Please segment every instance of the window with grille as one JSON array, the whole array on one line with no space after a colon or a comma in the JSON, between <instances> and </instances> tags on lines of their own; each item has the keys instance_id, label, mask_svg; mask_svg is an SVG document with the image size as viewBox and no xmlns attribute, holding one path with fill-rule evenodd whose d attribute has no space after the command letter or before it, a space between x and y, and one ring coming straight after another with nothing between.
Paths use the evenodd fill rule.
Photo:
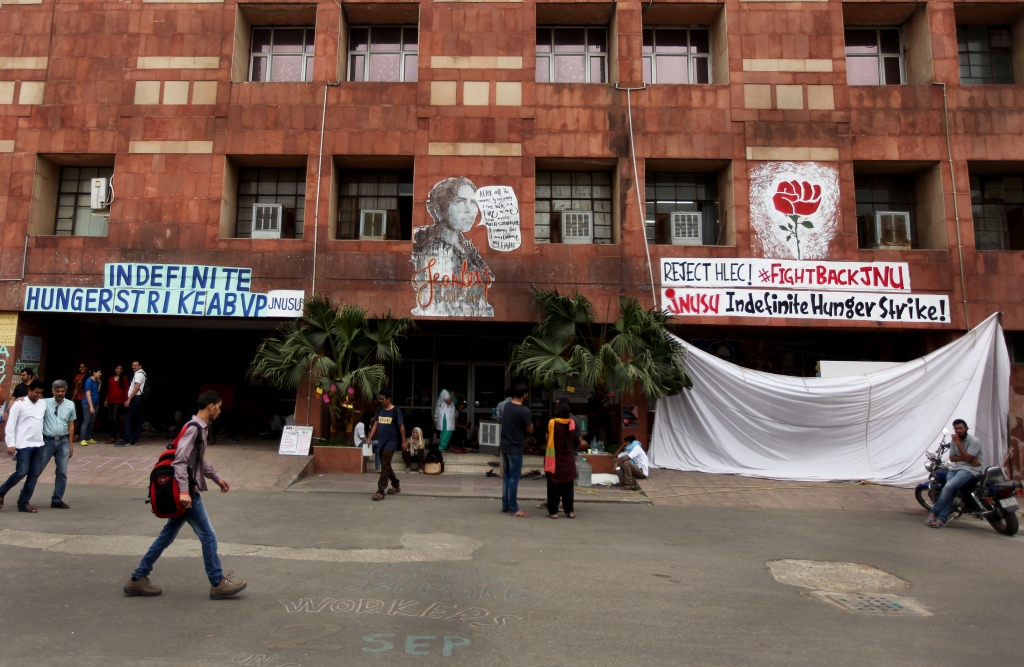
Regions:
<instances>
[{"instance_id":1,"label":"window with grille","mask_svg":"<svg viewBox=\"0 0 1024 667\"><path fill-rule=\"evenodd\" d=\"M607 81L607 31L605 27L554 26L537 28L536 57L536 82L571 83L603 83Z\"/></svg>"},{"instance_id":2,"label":"window with grille","mask_svg":"<svg viewBox=\"0 0 1024 667\"><path fill-rule=\"evenodd\" d=\"M643 28L643 62L645 83L654 84L664 83L683 84L693 83L700 84L711 84L710 45L710 29L706 27L683 28L678 27Z\"/></svg>"},{"instance_id":3,"label":"window with grille","mask_svg":"<svg viewBox=\"0 0 1024 667\"><path fill-rule=\"evenodd\" d=\"M648 243L661 244L673 244L672 218L675 213L700 213L700 245L720 245L725 243L724 230L718 223L718 210L719 206L717 188L718 175L714 173L687 173L651 172L646 175L646 231Z\"/></svg>"},{"instance_id":4,"label":"window with grille","mask_svg":"<svg viewBox=\"0 0 1024 667\"><path fill-rule=\"evenodd\" d=\"M1013 84L1012 57L1012 41L1010 28L1006 26L957 26L957 36L960 79L962 84Z\"/></svg>"},{"instance_id":5,"label":"window with grille","mask_svg":"<svg viewBox=\"0 0 1024 667\"><path fill-rule=\"evenodd\" d=\"M298 27L294 26L280 27L261 27L253 28L249 81L257 82L291 82L312 81L315 31L314 27Z\"/></svg>"},{"instance_id":6,"label":"window with grille","mask_svg":"<svg viewBox=\"0 0 1024 667\"><path fill-rule=\"evenodd\" d=\"M909 245L917 248L915 178L911 175L854 174L854 179L859 241L860 248L876 248L880 246L906 244L906 239L896 237L886 230L898 230L898 224L890 218L883 217L882 224L883 237L879 238L879 221L875 213L905 212L909 215L910 225Z\"/></svg>"},{"instance_id":7,"label":"window with grille","mask_svg":"<svg viewBox=\"0 0 1024 667\"><path fill-rule=\"evenodd\" d=\"M854 28L845 30L845 47L847 66L848 85L900 85L905 83L905 70L900 28Z\"/></svg>"},{"instance_id":8,"label":"window with grille","mask_svg":"<svg viewBox=\"0 0 1024 667\"><path fill-rule=\"evenodd\" d=\"M108 230L109 214L91 210L91 191L93 178L111 178L113 174L113 167L70 167L66 166L61 169L54 234L59 235L82 236L106 236Z\"/></svg>"},{"instance_id":9,"label":"window with grille","mask_svg":"<svg viewBox=\"0 0 1024 667\"><path fill-rule=\"evenodd\" d=\"M975 233L975 242L977 250L1024 250L1024 178L1017 176L971 176L970 181L972 208Z\"/></svg>"},{"instance_id":10,"label":"window with grille","mask_svg":"<svg viewBox=\"0 0 1024 667\"><path fill-rule=\"evenodd\" d=\"M338 239L383 238L390 240L410 240L412 235L413 170L352 170L342 172L339 200L339 215L337 233ZM375 233L380 228L382 233Z\"/></svg>"},{"instance_id":11,"label":"window with grille","mask_svg":"<svg viewBox=\"0 0 1024 667\"><path fill-rule=\"evenodd\" d=\"M418 28L414 26L379 26L375 25L350 28L348 81L403 82L414 82L418 80Z\"/></svg>"},{"instance_id":12,"label":"window with grille","mask_svg":"<svg viewBox=\"0 0 1024 667\"><path fill-rule=\"evenodd\" d=\"M302 239L305 208L306 170L301 168L247 168L239 168L239 179L236 220L236 238L252 238L254 208L255 204L280 204L282 208L281 213L281 238Z\"/></svg>"},{"instance_id":13,"label":"window with grille","mask_svg":"<svg viewBox=\"0 0 1024 667\"><path fill-rule=\"evenodd\" d=\"M535 243L548 243L559 239L562 212L592 211L593 239L594 244L612 244L612 174L608 172L559 172L537 171L536 176Z\"/></svg>"}]
</instances>

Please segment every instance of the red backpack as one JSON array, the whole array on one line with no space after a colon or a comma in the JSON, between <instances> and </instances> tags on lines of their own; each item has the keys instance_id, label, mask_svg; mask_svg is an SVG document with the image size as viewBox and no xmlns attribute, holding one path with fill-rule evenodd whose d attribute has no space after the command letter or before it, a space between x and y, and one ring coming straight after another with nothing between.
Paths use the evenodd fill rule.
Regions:
<instances>
[{"instance_id":1,"label":"red backpack","mask_svg":"<svg viewBox=\"0 0 1024 667\"><path fill-rule=\"evenodd\" d=\"M151 507L154 514L159 518L172 518L180 516L186 512L187 508L181 505L180 496L181 491L174 474L173 463L179 441L190 427L194 427L198 430L200 425L193 420L184 425L176 438L160 455L150 475L149 497L146 501ZM189 493L196 484L190 468L188 473ZM202 434L199 430L197 437Z\"/></svg>"}]
</instances>

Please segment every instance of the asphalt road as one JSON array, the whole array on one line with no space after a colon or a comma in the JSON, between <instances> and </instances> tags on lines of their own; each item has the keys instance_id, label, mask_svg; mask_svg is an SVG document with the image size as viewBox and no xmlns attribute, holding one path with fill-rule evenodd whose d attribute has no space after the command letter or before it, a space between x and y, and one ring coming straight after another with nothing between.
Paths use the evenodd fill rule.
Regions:
<instances>
[{"instance_id":1,"label":"asphalt road","mask_svg":"<svg viewBox=\"0 0 1024 667\"><path fill-rule=\"evenodd\" d=\"M922 513L697 508L599 504L580 504L577 519L507 518L494 500L393 497L375 504L362 495L209 493L203 497L225 551L224 566L250 582L238 598L212 602L190 529L182 531L180 556L161 559L152 577L165 593L157 598L125 598L120 588L162 523L150 514L139 489L78 486L68 490L72 511L51 510L41 501L39 515L17 514L13 497L0 515L0 666L258 666L262 667L347 665L702 666L984 665L998 667L1020 664L1019 629L1024 618L1024 537L1006 538L972 519L941 531L925 528ZM810 590L776 582L765 563L779 559L851 562L874 566L910 583L899 595L912 599L932 616L858 614L814 596Z\"/></svg>"}]
</instances>

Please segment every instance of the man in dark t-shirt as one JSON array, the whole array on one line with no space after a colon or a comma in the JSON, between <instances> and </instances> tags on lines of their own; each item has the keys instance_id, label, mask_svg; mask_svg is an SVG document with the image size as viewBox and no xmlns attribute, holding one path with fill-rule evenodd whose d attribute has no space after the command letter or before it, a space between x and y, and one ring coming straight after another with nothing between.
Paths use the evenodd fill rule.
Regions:
<instances>
[{"instance_id":1,"label":"man in dark t-shirt","mask_svg":"<svg viewBox=\"0 0 1024 667\"><path fill-rule=\"evenodd\" d=\"M399 445L405 452L408 448L402 410L392 404L392 393L388 390L383 390L378 394L381 406L375 415L368 440L377 440L381 463L377 494L373 495L373 500L378 501L384 499L386 495L396 494L400 492L400 483L392 467L392 459ZM392 488L388 490L389 480Z\"/></svg>"},{"instance_id":2,"label":"man in dark t-shirt","mask_svg":"<svg viewBox=\"0 0 1024 667\"><path fill-rule=\"evenodd\" d=\"M505 405L502 413L500 450L504 469L502 503L502 512L507 512L512 516L529 518L529 514L520 510L517 498L519 481L521 476L525 440L527 435L533 432L532 414L524 404L528 390L526 384L518 384L513 388L511 402Z\"/></svg>"}]
</instances>

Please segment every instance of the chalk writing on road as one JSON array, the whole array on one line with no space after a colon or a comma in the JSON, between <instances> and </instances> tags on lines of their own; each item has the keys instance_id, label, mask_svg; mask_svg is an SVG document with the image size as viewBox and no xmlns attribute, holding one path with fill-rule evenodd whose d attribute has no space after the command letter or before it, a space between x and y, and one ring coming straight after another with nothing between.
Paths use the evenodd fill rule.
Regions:
<instances>
[{"instance_id":1,"label":"chalk writing on road","mask_svg":"<svg viewBox=\"0 0 1024 667\"><path fill-rule=\"evenodd\" d=\"M388 616L399 616L425 618L441 621L458 622L473 628L492 629L504 626L510 622L522 618L516 615L491 615L490 611L481 607L472 606L459 609L459 605L436 602L429 604L413 599L395 599L390 602L374 599L344 599L324 598L316 601L312 598L301 598L297 601L279 600L288 613L314 613L327 612L365 614L384 614Z\"/></svg>"}]
</instances>

